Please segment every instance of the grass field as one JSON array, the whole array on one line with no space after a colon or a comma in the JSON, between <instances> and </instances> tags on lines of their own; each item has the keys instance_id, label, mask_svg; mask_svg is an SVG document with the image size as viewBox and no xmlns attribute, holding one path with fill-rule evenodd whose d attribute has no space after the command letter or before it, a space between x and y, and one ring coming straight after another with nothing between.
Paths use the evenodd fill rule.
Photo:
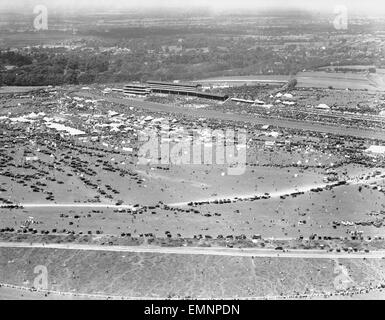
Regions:
<instances>
[{"instance_id":1,"label":"grass field","mask_svg":"<svg viewBox=\"0 0 385 320\"><path fill-rule=\"evenodd\" d=\"M304 72L300 72L294 76L298 82L297 87L314 88L327 88L331 86L335 89L367 90L370 91L384 91L385 87L382 85L383 77L379 74L373 74L368 78L365 74L361 74L349 72L343 73L335 73L319 71L308 71ZM290 79L290 76L280 75L254 75L252 76L232 76L204 79L196 81L205 84L219 84L240 85L260 83L277 84L284 83Z\"/></svg>"},{"instance_id":2,"label":"grass field","mask_svg":"<svg viewBox=\"0 0 385 320\"><path fill-rule=\"evenodd\" d=\"M345 268L349 274L349 287L364 288L382 283L384 276L384 260L367 260L363 261L318 259L254 258L183 255L95 252L89 252L43 249L4 249L0 250L0 282L21 286L32 287L36 276L33 271L36 265L43 265L47 267L49 289L57 291L132 297L165 298L249 298L287 296L298 294L336 293L335 280L340 273L339 268Z\"/></svg>"}]
</instances>

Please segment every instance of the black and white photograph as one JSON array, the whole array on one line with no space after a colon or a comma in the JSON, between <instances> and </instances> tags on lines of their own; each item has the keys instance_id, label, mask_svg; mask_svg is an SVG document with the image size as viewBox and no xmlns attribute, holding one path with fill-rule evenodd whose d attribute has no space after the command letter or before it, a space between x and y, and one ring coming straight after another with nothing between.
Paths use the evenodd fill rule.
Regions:
<instances>
[{"instance_id":1,"label":"black and white photograph","mask_svg":"<svg viewBox=\"0 0 385 320\"><path fill-rule=\"evenodd\" d=\"M165 316L170 318L206 315L222 319L227 315L246 314L239 302L276 301L385 300L385 1L379 0L66 0L0 0L0 300L54 300L141 301L140 314L146 318ZM183 308L175 303L185 301Z\"/></svg>"}]
</instances>

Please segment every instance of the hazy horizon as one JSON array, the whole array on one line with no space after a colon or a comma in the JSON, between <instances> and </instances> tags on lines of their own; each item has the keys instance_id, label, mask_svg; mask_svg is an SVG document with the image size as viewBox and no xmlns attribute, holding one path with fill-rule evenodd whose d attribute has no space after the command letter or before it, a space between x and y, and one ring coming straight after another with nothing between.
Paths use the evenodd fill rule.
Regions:
<instances>
[{"instance_id":1,"label":"hazy horizon","mask_svg":"<svg viewBox=\"0 0 385 320\"><path fill-rule=\"evenodd\" d=\"M321 3L316 0L290 0L289 2L284 0L240 0L236 1L230 0L133 0L126 1L122 0L13 0L5 2L0 3L0 10L8 12L23 12L28 11L36 5L41 4L46 5L49 9L62 12L62 13L78 11L80 13L86 10L90 11L101 10L107 11L126 10L154 10L155 8L174 9L181 9L185 10L201 8L213 13L238 12L257 13L258 11L275 10L283 11L287 10L294 11L292 10L305 11L319 13L333 13L334 8L338 5L345 5L351 14L368 14L385 15L385 3L381 0L368 0L364 2L357 0L323 0Z\"/></svg>"}]
</instances>

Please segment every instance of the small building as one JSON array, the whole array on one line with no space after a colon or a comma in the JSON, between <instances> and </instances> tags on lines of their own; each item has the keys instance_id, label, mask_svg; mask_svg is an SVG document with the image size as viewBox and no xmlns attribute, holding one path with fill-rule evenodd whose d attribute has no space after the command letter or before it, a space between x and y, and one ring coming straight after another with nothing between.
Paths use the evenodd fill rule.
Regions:
<instances>
[{"instance_id":1,"label":"small building","mask_svg":"<svg viewBox=\"0 0 385 320\"><path fill-rule=\"evenodd\" d=\"M25 160L28 161L37 161L40 159L36 156L27 157L29 156L27 156Z\"/></svg>"},{"instance_id":2,"label":"small building","mask_svg":"<svg viewBox=\"0 0 385 320\"><path fill-rule=\"evenodd\" d=\"M330 110L330 107L328 105L324 104L320 104L314 108L317 108L315 109L324 110Z\"/></svg>"}]
</instances>

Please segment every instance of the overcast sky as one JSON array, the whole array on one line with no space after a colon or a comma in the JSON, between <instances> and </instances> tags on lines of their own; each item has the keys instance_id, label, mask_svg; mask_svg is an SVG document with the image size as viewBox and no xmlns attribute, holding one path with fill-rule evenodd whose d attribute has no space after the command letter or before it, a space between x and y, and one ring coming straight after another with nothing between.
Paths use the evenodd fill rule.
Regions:
<instances>
[{"instance_id":1,"label":"overcast sky","mask_svg":"<svg viewBox=\"0 0 385 320\"><path fill-rule=\"evenodd\" d=\"M285 8L315 11L333 12L334 7L341 4L346 5L351 12L354 13L385 14L385 0L288 0L0 0L0 9L5 10L27 10L37 4L45 4L48 8L64 10L77 10L90 8L101 9L111 9L115 10L122 9L141 8L168 7L180 7L184 8L191 7L206 7L215 12L224 10L235 9L254 9L254 10L271 8L286 9Z\"/></svg>"}]
</instances>

